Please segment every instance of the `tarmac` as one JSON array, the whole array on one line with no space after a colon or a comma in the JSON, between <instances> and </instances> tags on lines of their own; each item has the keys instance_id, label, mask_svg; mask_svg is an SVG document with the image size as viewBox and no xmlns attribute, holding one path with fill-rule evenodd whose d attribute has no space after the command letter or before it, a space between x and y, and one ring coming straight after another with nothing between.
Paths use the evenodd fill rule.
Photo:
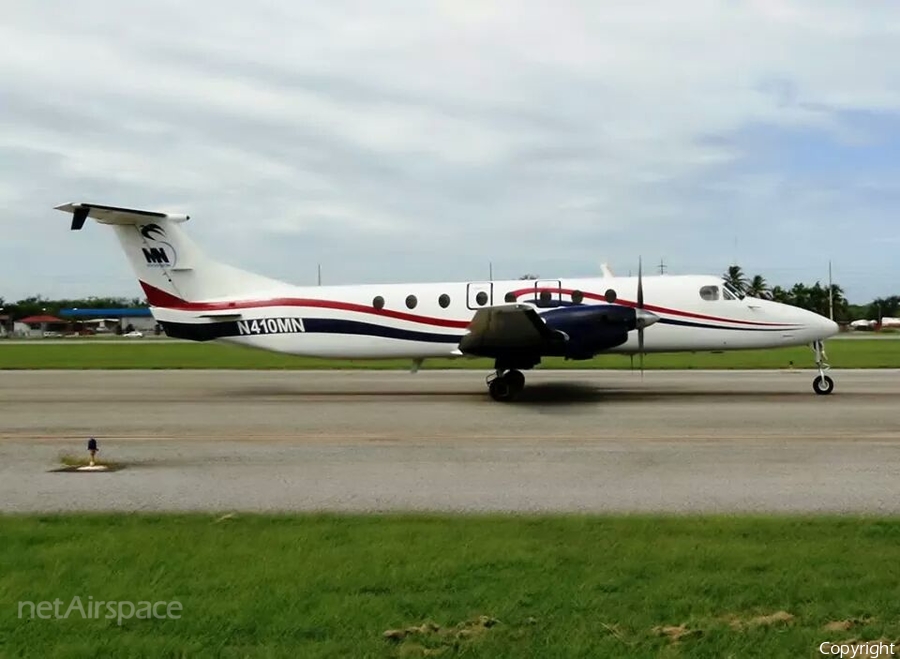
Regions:
<instances>
[{"instance_id":1,"label":"tarmac","mask_svg":"<svg viewBox=\"0 0 900 659\"><path fill-rule=\"evenodd\" d=\"M533 371L520 401L504 404L489 400L481 371L423 371L415 373L388 371L0 371L0 512L102 511L361 511L779 513L900 513L900 371L831 371L838 387L830 397L812 393L812 371L649 371L644 374L618 371ZM102 458L123 467L106 473L58 473L62 454L84 457L89 436L98 438Z\"/></svg>"}]
</instances>

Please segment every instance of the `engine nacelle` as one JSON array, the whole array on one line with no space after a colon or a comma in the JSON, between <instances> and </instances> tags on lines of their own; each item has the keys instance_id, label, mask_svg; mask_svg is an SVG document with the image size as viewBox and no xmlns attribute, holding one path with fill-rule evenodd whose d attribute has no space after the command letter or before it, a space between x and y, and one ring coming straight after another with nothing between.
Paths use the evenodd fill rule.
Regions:
<instances>
[{"instance_id":1,"label":"engine nacelle","mask_svg":"<svg viewBox=\"0 0 900 659\"><path fill-rule=\"evenodd\" d=\"M540 314L548 327L564 336L566 339L555 345L549 355L565 357L569 359L589 359L601 352L623 344L628 340L628 333L637 328L637 314L634 308L617 305L579 305L551 310Z\"/></svg>"}]
</instances>

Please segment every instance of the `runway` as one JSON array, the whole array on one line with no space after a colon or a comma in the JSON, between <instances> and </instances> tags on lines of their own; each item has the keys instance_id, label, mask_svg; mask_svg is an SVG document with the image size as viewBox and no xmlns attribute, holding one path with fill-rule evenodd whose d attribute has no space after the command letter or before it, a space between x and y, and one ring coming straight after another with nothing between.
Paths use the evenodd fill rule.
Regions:
<instances>
[{"instance_id":1,"label":"runway","mask_svg":"<svg viewBox=\"0 0 900 659\"><path fill-rule=\"evenodd\" d=\"M698 372L647 372L642 380L637 373L613 371L534 371L520 402L499 405L487 397L483 373L472 371L327 371L323 372L169 371L0 371L0 511L39 512L79 510L163 511L418 510L461 511L874 512L900 512L900 371L833 371L838 390L826 398L812 394L812 371ZM61 453L82 454L89 436L98 437L103 458L124 463L124 470L107 474L52 473Z\"/></svg>"}]
</instances>

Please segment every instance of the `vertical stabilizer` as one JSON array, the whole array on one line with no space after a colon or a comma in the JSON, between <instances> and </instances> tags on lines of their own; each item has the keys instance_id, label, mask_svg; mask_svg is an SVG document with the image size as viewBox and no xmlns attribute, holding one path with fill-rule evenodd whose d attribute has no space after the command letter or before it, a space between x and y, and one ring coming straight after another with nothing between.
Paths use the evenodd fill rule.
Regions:
<instances>
[{"instance_id":1,"label":"vertical stabilizer","mask_svg":"<svg viewBox=\"0 0 900 659\"><path fill-rule=\"evenodd\" d=\"M270 295L291 286L282 282L238 269L211 259L192 241L181 226L190 216L81 203L58 206L58 210L73 213L72 230L81 230L87 218L95 219L98 223L112 225L151 306L169 306L176 301L201 301L231 299Z\"/></svg>"}]
</instances>

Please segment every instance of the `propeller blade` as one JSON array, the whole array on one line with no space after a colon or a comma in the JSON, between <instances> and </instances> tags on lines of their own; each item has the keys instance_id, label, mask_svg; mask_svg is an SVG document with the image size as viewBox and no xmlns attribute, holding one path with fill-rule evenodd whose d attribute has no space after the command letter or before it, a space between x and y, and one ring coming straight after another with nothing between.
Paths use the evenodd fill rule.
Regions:
<instances>
[{"instance_id":1,"label":"propeller blade","mask_svg":"<svg viewBox=\"0 0 900 659\"><path fill-rule=\"evenodd\" d=\"M642 317L642 311L644 307L644 295L642 273L642 257L639 256L639 263L638 272L636 314L640 317L638 324L638 331L639 365L642 381L644 376L644 320Z\"/></svg>"},{"instance_id":2,"label":"propeller blade","mask_svg":"<svg viewBox=\"0 0 900 659\"><path fill-rule=\"evenodd\" d=\"M637 297L637 308L642 309L644 305L644 297L642 275L642 260L639 256L638 280Z\"/></svg>"},{"instance_id":3,"label":"propeller blade","mask_svg":"<svg viewBox=\"0 0 900 659\"><path fill-rule=\"evenodd\" d=\"M644 329L642 326L638 331L639 353L639 365L642 381L644 374Z\"/></svg>"}]
</instances>

